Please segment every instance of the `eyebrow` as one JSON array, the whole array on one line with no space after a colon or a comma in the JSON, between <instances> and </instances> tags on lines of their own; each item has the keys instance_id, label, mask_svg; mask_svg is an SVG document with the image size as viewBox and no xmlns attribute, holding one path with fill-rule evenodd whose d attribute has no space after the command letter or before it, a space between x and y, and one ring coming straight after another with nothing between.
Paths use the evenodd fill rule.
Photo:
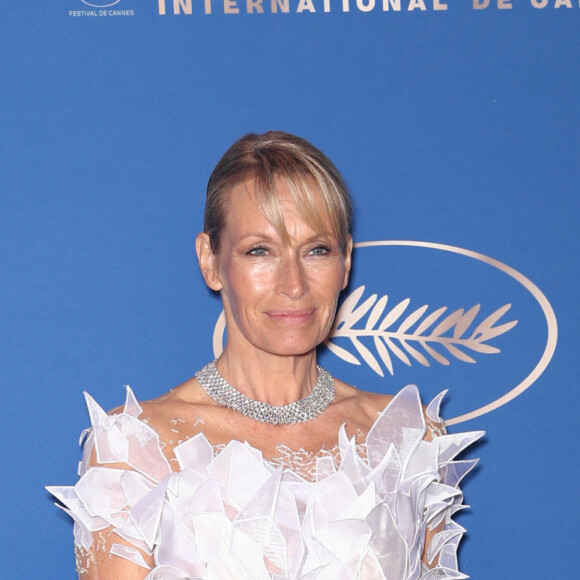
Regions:
<instances>
[{"instance_id":1,"label":"eyebrow","mask_svg":"<svg viewBox=\"0 0 580 580\"><path fill-rule=\"evenodd\" d=\"M280 239L266 234L254 233L250 233L239 238L238 243L245 243L252 240L278 244L280 243ZM339 241L336 235L332 232L318 232L299 242L302 244L306 244L318 241L322 239L326 242L333 242L339 245ZM290 239L294 239L291 236Z\"/></svg>"}]
</instances>

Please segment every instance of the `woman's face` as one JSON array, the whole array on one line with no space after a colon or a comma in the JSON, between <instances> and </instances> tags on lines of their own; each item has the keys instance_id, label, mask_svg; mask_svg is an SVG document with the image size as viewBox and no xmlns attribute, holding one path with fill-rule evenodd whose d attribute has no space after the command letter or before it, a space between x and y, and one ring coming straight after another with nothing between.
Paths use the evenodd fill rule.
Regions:
<instances>
[{"instance_id":1,"label":"woman's face","mask_svg":"<svg viewBox=\"0 0 580 580\"><path fill-rule=\"evenodd\" d=\"M260 211L253 193L253 185L250 181L236 185L229 195L225 229L221 233L219 254L212 254L206 234L198 236L198 254L204 279L212 289L220 291L226 316L228 345L249 349L255 349L281 356L301 355L311 351L326 338L333 322L339 293L347 284L350 267L352 242L349 236L346 252L341 251L339 241L329 226L326 232L316 232L302 219L283 182L278 183L280 205L290 240L285 242L273 226Z\"/></svg>"}]
</instances>

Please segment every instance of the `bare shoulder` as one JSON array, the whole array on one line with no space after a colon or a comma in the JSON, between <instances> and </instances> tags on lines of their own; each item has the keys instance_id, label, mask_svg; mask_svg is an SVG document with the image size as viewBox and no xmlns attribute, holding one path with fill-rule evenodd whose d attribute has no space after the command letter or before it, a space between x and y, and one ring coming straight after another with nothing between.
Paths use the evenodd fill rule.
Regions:
<instances>
[{"instance_id":1,"label":"bare shoulder","mask_svg":"<svg viewBox=\"0 0 580 580\"><path fill-rule=\"evenodd\" d=\"M193 378L173 388L164 394L154 399L139 402L142 411L138 418L156 431L165 443L176 443L183 436L190 437L200 430L197 426L201 423L200 417L204 417L204 410L208 405L207 397L195 379ZM123 412L124 407L120 406L110 411L109 414L117 414Z\"/></svg>"},{"instance_id":2,"label":"bare shoulder","mask_svg":"<svg viewBox=\"0 0 580 580\"><path fill-rule=\"evenodd\" d=\"M342 406L344 415L357 419L357 423L371 425L376 421L377 417L389 404L393 399L395 395L387 394L380 394L358 389L341 381L335 380L337 397L336 401L338 405ZM426 412L427 406L422 404L422 411L425 418L426 427L425 440L430 441L435 437L446 433L443 421L436 421L428 417Z\"/></svg>"},{"instance_id":3,"label":"bare shoulder","mask_svg":"<svg viewBox=\"0 0 580 580\"><path fill-rule=\"evenodd\" d=\"M358 389L339 380L335 380L336 396L336 404L341 407L344 415L353 418L358 418L356 422L371 425L375 422L379 413L383 411L393 398L393 395L375 393Z\"/></svg>"},{"instance_id":4,"label":"bare shoulder","mask_svg":"<svg viewBox=\"0 0 580 580\"><path fill-rule=\"evenodd\" d=\"M165 415L169 408L171 400L174 398L173 389L168 392L154 399L143 401L137 401L142 410L139 416L140 419ZM119 405L106 413L111 416L123 413L125 409L125 405Z\"/></svg>"}]
</instances>

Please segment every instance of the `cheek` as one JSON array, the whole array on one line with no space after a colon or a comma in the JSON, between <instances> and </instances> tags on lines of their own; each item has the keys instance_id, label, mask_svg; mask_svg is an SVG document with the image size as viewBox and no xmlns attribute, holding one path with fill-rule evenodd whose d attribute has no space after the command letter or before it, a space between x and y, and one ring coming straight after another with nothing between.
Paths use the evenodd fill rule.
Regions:
<instances>
[{"instance_id":1,"label":"cheek","mask_svg":"<svg viewBox=\"0 0 580 580\"><path fill-rule=\"evenodd\" d=\"M330 314L333 318L336 309L340 293L343 287L344 277L344 268L337 268L327 272L318 272L317 276L313 276L314 287L318 288L319 295L327 305Z\"/></svg>"},{"instance_id":2,"label":"cheek","mask_svg":"<svg viewBox=\"0 0 580 580\"><path fill-rule=\"evenodd\" d=\"M232 309L250 308L258 303L262 297L266 294L271 286L270 275L266 268L248 267L238 267L223 268L221 278L223 286L222 294L222 298L228 302Z\"/></svg>"},{"instance_id":3,"label":"cheek","mask_svg":"<svg viewBox=\"0 0 580 580\"><path fill-rule=\"evenodd\" d=\"M343 287L345 278L345 270L344 265L334 268L325 275L321 275L319 279L324 280L323 284L324 284L325 291L328 295L333 296L335 302Z\"/></svg>"}]
</instances>

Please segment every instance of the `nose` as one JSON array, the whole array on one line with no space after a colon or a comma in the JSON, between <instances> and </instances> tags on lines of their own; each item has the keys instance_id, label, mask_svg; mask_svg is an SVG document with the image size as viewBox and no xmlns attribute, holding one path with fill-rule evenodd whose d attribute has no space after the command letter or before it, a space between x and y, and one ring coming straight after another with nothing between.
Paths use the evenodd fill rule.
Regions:
<instances>
[{"instance_id":1,"label":"nose","mask_svg":"<svg viewBox=\"0 0 580 580\"><path fill-rule=\"evenodd\" d=\"M300 262L299 257L292 256L280 261L277 273L278 277L276 289L278 293L285 295L293 300L299 299L306 293L308 286L303 266Z\"/></svg>"}]
</instances>

